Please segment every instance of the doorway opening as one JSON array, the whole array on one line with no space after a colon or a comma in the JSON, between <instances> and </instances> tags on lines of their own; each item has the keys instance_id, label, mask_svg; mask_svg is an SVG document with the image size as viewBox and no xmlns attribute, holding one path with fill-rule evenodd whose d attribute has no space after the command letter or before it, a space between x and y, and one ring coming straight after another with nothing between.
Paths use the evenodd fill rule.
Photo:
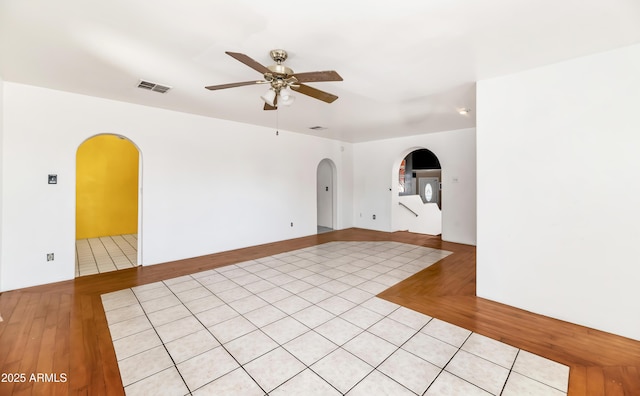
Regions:
<instances>
[{"instance_id":1,"label":"doorway opening","mask_svg":"<svg viewBox=\"0 0 640 396\"><path fill-rule=\"evenodd\" d=\"M335 229L336 215L335 211L336 193L335 183L336 175L336 168L333 161L325 158L318 164L317 171L317 232L320 233L333 231Z\"/></svg>"},{"instance_id":2,"label":"doorway opening","mask_svg":"<svg viewBox=\"0 0 640 396\"><path fill-rule=\"evenodd\" d=\"M440 236L442 228L442 191L441 187L442 173L440 162L436 155L428 149L422 148L409 152L400 163L397 174L398 196L398 205L393 212L395 216L396 229Z\"/></svg>"},{"instance_id":3,"label":"doorway opening","mask_svg":"<svg viewBox=\"0 0 640 396\"><path fill-rule=\"evenodd\" d=\"M87 139L78 148L76 154L76 277L135 267L141 262L139 235L140 211L140 192L141 156L136 144L123 136L111 134L100 134Z\"/></svg>"},{"instance_id":4,"label":"doorway opening","mask_svg":"<svg viewBox=\"0 0 640 396\"><path fill-rule=\"evenodd\" d=\"M424 203L436 203L441 210L441 190L440 186L441 174L441 165L434 153L427 149L421 149L410 152L401 163L399 173L399 196L415 195L419 195Z\"/></svg>"}]
</instances>

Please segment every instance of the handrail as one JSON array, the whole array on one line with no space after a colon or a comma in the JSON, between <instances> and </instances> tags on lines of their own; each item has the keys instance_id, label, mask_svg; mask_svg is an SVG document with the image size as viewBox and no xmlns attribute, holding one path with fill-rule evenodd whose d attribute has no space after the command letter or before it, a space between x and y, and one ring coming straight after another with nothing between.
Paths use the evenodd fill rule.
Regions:
<instances>
[{"instance_id":1,"label":"handrail","mask_svg":"<svg viewBox=\"0 0 640 396\"><path fill-rule=\"evenodd\" d=\"M419 216L416 212L411 209L403 203L402 202L398 202L400 206L404 207L406 209L412 213L417 217Z\"/></svg>"}]
</instances>

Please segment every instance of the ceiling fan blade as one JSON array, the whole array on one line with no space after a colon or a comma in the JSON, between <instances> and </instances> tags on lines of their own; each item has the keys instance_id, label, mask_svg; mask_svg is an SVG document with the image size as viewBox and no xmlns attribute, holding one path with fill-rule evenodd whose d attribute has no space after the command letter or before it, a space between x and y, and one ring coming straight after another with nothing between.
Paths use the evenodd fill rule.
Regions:
<instances>
[{"instance_id":1,"label":"ceiling fan blade","mask_svg":"<svg viewBox=\"0 0 640 396\"><path fill-rule=\"evenodd\" d=\"M325 92L304 84L300 84L297 86L292 84L291 88L296 91L314 98L328 103L331 103L338 99L338 96Z\"/></svg>"},{"instance_id":2,"label":"ceiling fan blade","mask_svg":"<svg viewBox=\"0 0 640 396\"><path fill-rule=\"evenodd\" d=\"M336 71L330 70L328 71L320 71L300 73L295 74L296 79L300 82L312 82L335 81L343 81L343 79Z\"/></svg>"},{"instance_id":3,"label":"ceiling fan blade","mask_svg":"<svg viewBox=\"0 0 640 396\"><path fill-rule=\"evenodd\" d=\"M239 61L259 72L262 74L270 72L269 69L248 56L244 54L240 53L226 51L225 53Z\"/></svg>"},{"instance_id":4,"label":"ceiling fan blade","mask_svg":"<svg viewBox=\"0 0 640 396\"><path fill-rule=\"evenodd\" d=\"M257 81L249 81L233 83L223 84L219 85L207 86L204 88L211 90L217 90L230 88L249 85L262 84L267 82L263 80L259 80Z\"/></svg>"}]
</instances>

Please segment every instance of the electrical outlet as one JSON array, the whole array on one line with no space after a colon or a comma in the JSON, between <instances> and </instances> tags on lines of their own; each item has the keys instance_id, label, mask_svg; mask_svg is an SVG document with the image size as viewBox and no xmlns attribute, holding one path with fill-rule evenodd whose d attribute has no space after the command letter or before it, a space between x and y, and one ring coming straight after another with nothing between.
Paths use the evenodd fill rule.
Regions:
<instances>
[{"instance_id":1,"label":"electrical outlet","mask_svg":"<svg viewBox=\"0 0 640 396\"><path fill-rule=\"evenodd\" d=\"M292 221L290 224L292 228L294 224L293 223Z\"/></svg>"},{"instance_id":2,"label":"electrical outlet","mask_svg":"<svg viewBox=\"0 0 640 396\"><path fill-rule=\"evenodd\" d=\"M374 213L372 218L373 218L374 221L376 219L376 215Z\"/></svg>"},{"instance_id":3,"label":"electrical outlet","mask_svg":"<svg viewBox=\"0 0 640 396\"><path fill-rule=\"evenodd\" d=\"M47 256L47 261L54 261L54 253L48 253Z\"/></svg>"}]
</instances>

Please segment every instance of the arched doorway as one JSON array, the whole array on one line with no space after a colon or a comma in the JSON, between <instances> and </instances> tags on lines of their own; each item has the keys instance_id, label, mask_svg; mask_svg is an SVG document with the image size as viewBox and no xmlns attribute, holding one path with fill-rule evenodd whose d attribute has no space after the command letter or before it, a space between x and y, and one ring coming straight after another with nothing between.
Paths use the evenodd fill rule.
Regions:
<instances>
[{"instance_id":1,"label":"arched doorway","mask_svg":"<svg viewBox=\"0 0 640 396\"><path fill-rule=\"evenodd\" d=\"M111 134L100 134L85 140L78 148L76 155L76 276L81 276L135 267L140 262L139 243L140 196L139 192L141 161L140 152L135 144L123 136Z\"/></svg>"},{"instance_id":2,"label":"arched doorway","mask_svg":"<svg viewBox=\"0 0 640 396\"><path fill-rule=\"evenodd\" d=\"M434 235L441 235L442 225L442 192L441 188L442 172L440 162L436 155L428 149L422 148L411 150L401 161L397 169L398 201L398 207L394 210L396 229L403 229L408 231Z\"/></svg>"},{"instance_id":3,"label":"arched doorway","mask_svg":"<svg viewBox=\"0 0 640 396\"><path fill-rule=\"evenodd\" d=\"M317 225L318 233L332 231L335 227L336 216L335 214L336 190L335 186L336 168L332 160L328 159L324 159L318 164L317 171Z\"/></svg>"}]
</instances>

